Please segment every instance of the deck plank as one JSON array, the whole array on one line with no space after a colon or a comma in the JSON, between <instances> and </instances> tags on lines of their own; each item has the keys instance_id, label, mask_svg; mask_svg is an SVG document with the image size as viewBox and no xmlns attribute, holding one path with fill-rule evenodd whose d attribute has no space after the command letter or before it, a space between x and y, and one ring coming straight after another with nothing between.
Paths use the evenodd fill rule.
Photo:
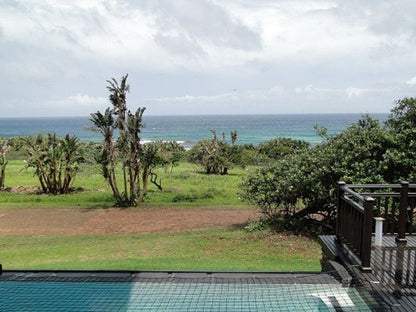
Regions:
<instances>
[{"instance_id":1,"label":"deck plank","mask_svg":"<svg viewBox=\"0 0 416 312\"><path fill-rule=\"evenodd\" d=\"M391 311L404 312L416 311L416 235L408 236L406 244L396 244L395 235L383 235L382 246L374 246L374 236L372 240L371 262L372 273L362 273L359 268L359 260L350 249L337 243L335 235L327 235L319 237L325 255L330 259L334 259L343 264L354 278L356 285L365 296L371 297L376 301L383 305L387 306ZM401 295L400 299L397 295Z\"/></svg>"}]
</instances>

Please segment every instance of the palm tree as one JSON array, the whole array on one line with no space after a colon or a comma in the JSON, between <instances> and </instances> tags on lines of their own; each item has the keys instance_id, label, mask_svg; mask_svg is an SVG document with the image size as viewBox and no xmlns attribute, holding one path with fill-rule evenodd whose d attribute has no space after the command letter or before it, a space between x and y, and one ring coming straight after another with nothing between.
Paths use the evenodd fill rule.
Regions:
<instances>
[{"instance_id":1,"label":"palm tree","mask_svg":"<svg viewBox=\"0 0 416 312\"><path fill-rule=\"evenodd\" d=\"M96 128L104 137L102 151L99 162L101 164L104 178L108 181L112 189L116 201L116 205L121 206L131 206L136 205L137 198L140 198L140 174L141 166L140 159L142 152L139 135L143 127L142 118L145 108L138 108L134 114L127 109L126 96L130 89L127 80L128 75L124 75L121 79L120 85L114 78L106 81L110 84L106 87L110 92L109 99L112 104L112 109L107 108L104 114L99 112L92 114L90 119L94 124ZM121 167L123 178L123 191L120 192L117 185L116 174L117 160L121 160ZM113 136L115 130L118 130L118 136L115 144Z\"/></svg>"},{"instance_id":2,"label":"palm tree","mask_svg":"<svg viewBox=\"0 0 416 312\"><path fill-rule=\"evenodd\" d=\"M117 203L121 203L122 201L118 188L117 183L115 168L116 168L116 156L117 158L115 147L114 148L113 136L115 125L113 117L110 108L107 108L104 114L98 111L90 115L90 120L94 123L96 131L100 132L103 136L104 140L100 157L97 161L101 164L102 172L103 176L108 182L111 188Z\"/></svg>"}]
</instances>

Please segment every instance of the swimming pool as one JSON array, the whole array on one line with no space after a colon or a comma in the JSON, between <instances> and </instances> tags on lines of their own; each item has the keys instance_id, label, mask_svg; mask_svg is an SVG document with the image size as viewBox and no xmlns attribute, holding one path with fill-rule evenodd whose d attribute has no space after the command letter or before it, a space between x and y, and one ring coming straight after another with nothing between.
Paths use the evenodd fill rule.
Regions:
<instances>
[{"instance_id":1,"label":"swimming pool","mask_svg":"<svg viewBox=\"0 0 416 312\"><path fill-rule=\"evenodd\" d=\"M319 284L308 284L308 280L299 279L294 283L287 283L279 284L269 279L248 279L231 277L219 278L178 278L177 276L168 278L158 276L125 280L106 278L104 282L101 278L93 280L75 277L62 279L55 275L44 278L38 275L38 279L0 278L0 311L75 311L79 312L92 311L175 311L179 312L188 311L341 311L371 311L354 288L344 287L337 283Z\"/></svg>"}]
</instances>

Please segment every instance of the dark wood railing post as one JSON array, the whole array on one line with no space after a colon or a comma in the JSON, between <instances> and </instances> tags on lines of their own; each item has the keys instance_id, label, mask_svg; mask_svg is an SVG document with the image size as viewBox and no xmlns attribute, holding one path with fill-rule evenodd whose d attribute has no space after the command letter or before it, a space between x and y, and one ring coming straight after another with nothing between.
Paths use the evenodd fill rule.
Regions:
<instances>
[{"instance_id":1,"label":"dark wood railing post","mask_svg":"<svg viewBox=\"0 0 416 312\"><path fill-rule=\"evenodd\" d=\"M372 272L371 265L371 251L372 233L373 211L375 202L374 198L370 197L365 197L363 206L364 210L364 215L362 232L361 249L361 271L366 272Z\"/></svg>"},{"instance_id":2,"label":"dark wood railing post","mask_svg":"<svg viewBox=\"0 0 416 312\"><path fill-rule=\"evenodd\" d=\"M400 199L400 204L398 222L398 236L396 237L396 241L399 242L405 243L406 241L405 233L406 233L407 216L408 216L407 212L408 206L408 198L409 182L405 181L403 181L399 184L401 184Z\"/></svg>"},{"instance_id":3,"label":"dark wood railing post","mask_svg":"<svg viewBox=\"0 0 416 312\"><path fill-rule=\"evenodd\" d=\"M402 296L403 277L404 265L404 261L406 246L406 242L397 241L396 254L395 253L396 258L396 265L394 273L394 295L399 298Z\"/></svg>"},{"instance_id":4,"label":"dark wood railing post","mask_svg":"<svg viewBox=\"0 0 416 312\"><path fill-rule=\"evenodd\" d=\"M337 207L336 231L336 237L339 243L340 233L340 229L341 215L340 210L342 202L342 198L344 195L344 191L340 188L346 185L346 183L342 181L338 181L337 190Z\"/></svg>"}]
</instances>

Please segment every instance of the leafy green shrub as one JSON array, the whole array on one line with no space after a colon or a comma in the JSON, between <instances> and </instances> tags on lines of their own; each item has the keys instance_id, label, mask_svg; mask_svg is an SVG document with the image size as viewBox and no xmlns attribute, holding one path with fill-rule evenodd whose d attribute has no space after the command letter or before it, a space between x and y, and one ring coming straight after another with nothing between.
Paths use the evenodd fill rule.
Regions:
<instances>
[{"instance_id":1,"label":"leafy green shrub","mask_svg":"<svg viewBox=\"0 0 416 312\"><path fill-rule=\"evenodd\" d=\"M392 171L392 176L398 176L400 180L405 180L416 181L416 174L415 170L416 166L416 98L405 98L396 102L386 123L387 126L395 141L395 149L390 151L385 155L386 159L385 161L387 165Z\"/></svg>"},{"instance_id":2,"label":"leafy green shrub","mask_svg":"<svg viewBox=\"0 0 416 312\"><path fill-rule=\"evenodd\" d=\"M221 192L215 188L211 187L206 190L205 189L199 197L199 198L204 199L208 199L213 198L217 195L221 194Z\"/></svg>"},{"instance_id":3,"label":"leafy green shrub","mask_svg":"<svg viewBox=\"0 0 416 312\"><path fill-rule=\"evenodd\" d=\"M204 140L200 141L195 145L192 148L189 152L189 158L191 162L202 165L206 174L227 174L229 169L232 164L229 160L227 156L229 147L226 143L219 141L216 138L211 140Z\"/></svg>"},{"instance_id":4,"label":"leafy green shrub","mask_svg":"<svg viewBox=\"0 0 416 312\"><path fill-rule=\"evenodd\" d=\"M223 140L218 140L215 129L210 131L213 133L213 139L202 140L192 147L188 154L189 161L195 163L204 167L204 172L207 174L220 174L225 175L232 166L236 164L242 164L243 148L234 144L237 138L236 130L231 132L232 141L232 145L229 145L225 140L225 136L223 132Z\"/></svg>"},{"instance_id":5,"label":"leafy green shrub","mask_svg":"<svg viewBox=\"0 0 416 312\"><path fill-rule=\"evenodd\" d=\"M269 222L265 219L261 218L257 221L251 222L244 227L244 230L247 232L251 233L256 232L260 232L266 230L268 230L270 227Z\"/></svg>"},{"instance_id":6,"label":"leafy green shrub","mask_svg":"<svg viewBox=\"0 0 416 312\"><path fill-rule=\"evenodd\" d=\"M402 179L414 180L416 176L416 133L413 121L413 113L416 121L416 99L407 100L399 101L386 125L383 125L378 121L366 116L338 135L329 138L317 146L288 155L282 158L274 165L259 169L248 177L242 185L242 197L260 207L266 218L278 217L283 219L286 226L300 228L306 225L302 220L322 220L317 224L313 221L315 230L333 232L336 208L336 191L337 181L342 180L348 183L396 183ZM303 203L303 208L297 205L300 199Z\"/></svg>"},{"instance_id":7,"label":"leafy green shrub","mask_svg":"<svg viewBox=\"0 0 416 312\"><path fill-rule=\"evenodd\" d=\"M258 149L258 153L265 155L270 158L277 160L283 158L283 157L297 152L302 151L310 147L310 145L307 141L296 140L288 138L276 138L260 144L259 143Z\"/></svg>"},{"instance_id":8,"label":"leafy green shrub","mask_svg":"<svg viewBox=\"0 0 416 312\"><path fill-rule=\"evenodd\" d=\"M22 147L27 154L26 168L35 168L34 174L38 177L43 192L55 195L60 194L68 194L75 180L79 168L79 164L83 161L83 156L78 139L74 136L70 137L69 134L62 138L58 137L54 134L49 133L45 135L39 134L36 138L29 137L24 139Z\"/></svg>"}]
</instances>

